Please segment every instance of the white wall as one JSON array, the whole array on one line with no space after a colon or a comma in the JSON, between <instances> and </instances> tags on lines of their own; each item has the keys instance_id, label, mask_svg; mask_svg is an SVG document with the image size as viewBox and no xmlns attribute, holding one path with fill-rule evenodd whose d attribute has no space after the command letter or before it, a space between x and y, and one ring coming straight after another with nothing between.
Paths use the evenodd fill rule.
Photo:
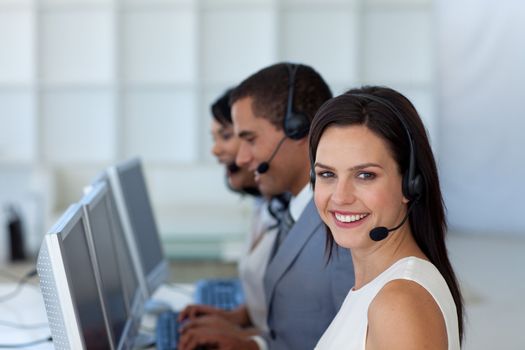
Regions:
<instances>
[{"instance_id":1,"label":"white wall","mask_svg":"<svg viewBox=\"0 0 525 350\"><path fill-rule=\"evenodd\" d=\"M389 85L407 94L419 109L431 135L433 145L438 151L435 105L435 59L433 9L430 0L77 0L0 0L0 171L22 165L32 172L37 168L46 169L55 185L50 205L56 215L79 197L82 189L98 172L111 163L136 154L143 159L154 206L166 242L187 235L228 235L239 238L247 229L250 203L225 189L222 171L210 154L209 105L223 91L264 66L283 60L297 61L312 65L326 78L335 93L364 83ZM41 235L51 224L52 217L48 217L48 223L34 234Z\"/></svg>"},{"instance_id":2,"label":"white wall","mask_svg":"<svg viewBox=\"0 0 525 350\"><path fill-rule=\"evenodd\" d=\"M456 230L473 233L511 234L525 236L525 139L523 135L525 120L522 104L525 99L525 46L522 41L525 30L525 3L521 1L503 0L498 2L473 0L465 1L444 0L436 2L438 30L439 106L439 121L440 165L442 184L448 209L450 226Z\"/></svg>"}]
</instances>

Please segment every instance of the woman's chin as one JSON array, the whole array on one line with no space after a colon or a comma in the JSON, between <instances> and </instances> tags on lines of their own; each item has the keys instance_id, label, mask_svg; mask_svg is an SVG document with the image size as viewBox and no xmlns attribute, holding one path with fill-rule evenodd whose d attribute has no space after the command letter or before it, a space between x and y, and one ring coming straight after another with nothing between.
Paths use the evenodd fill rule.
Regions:
<instances>
[{"instance_id":1,"label":"woman's chin","mask_svg":"<svg viewBox=\"0 0 525 350\"><path fill-rule=\"evenodd\" d=\"M358 234L355 232L340 232L333 234L334 240L340 247L348 249L358 248L359 246L363 245L363 242L367 240L366 239L362 234Z\"/></svg>"},{"instance_id":2,"label":"woman's chin","mask_svg":"<svg viewBox=\"0 0 525 350\"><path fill-rule=\"evenodd\" d=\"M239 180L235 178L235 175L228 177L228 184L231 189L235 191L239 191L243 189L244 187L242 181L237 181Z\"/></svg>"},{"instance_id":3,"label":"woman's chin","mask_svg":"<svg viewBox=\"0 0 525 350\"><path fill-rule=\"evenodd\" d=\"M228 181L230 188L234 189L235 190L241 190L245 188L251 188L256 187L255 181L251 180L253 179L248 179L244 176L239 176L243 174L233 174L228 176Z\"/></svg>"}]
</instances>

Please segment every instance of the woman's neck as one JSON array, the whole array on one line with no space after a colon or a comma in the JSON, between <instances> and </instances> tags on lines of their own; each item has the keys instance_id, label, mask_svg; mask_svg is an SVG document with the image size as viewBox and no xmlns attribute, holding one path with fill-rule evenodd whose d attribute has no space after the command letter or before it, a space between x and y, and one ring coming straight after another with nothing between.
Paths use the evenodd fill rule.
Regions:
<instances>
[{"instance_id":1,"label":"woman's neck","mask_svg":"<svg viewBox=\"0 0 525 350\"><path fill-rule=\"evenodd\" d=\"M415 241L409 229L405 225L404 229L399 229L389 235L387 239L381 241L376 245L362 249L352 249L352 257L354 265L355 277L355 284L354 289L359 289L373 280L397 261L408 256L415 256L423 259L428 260Z\"/></svg>"}]
</instances>

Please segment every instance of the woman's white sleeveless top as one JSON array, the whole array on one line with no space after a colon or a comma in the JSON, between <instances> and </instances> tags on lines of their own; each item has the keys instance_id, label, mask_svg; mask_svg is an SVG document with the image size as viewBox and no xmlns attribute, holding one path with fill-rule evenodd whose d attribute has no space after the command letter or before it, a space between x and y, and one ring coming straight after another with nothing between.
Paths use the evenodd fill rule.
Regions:
<instances>
[{"instance_id":1,"label":"woman's white sleeveless top","mask_svg":"<svg viewBox=\"0 0 525 350\"><path fill-rule=\"evenodd\" d=\"M391 280L404 279L414 281L423 287L431 294L441 310L445 321L448 340L448 350L460 350L458 322L455 303L445 280L435 266L431 262L414 257L406 257L396 262L368 284L357 290L351 290L348 294L339 311L315 347L316 350L365 350L368 322L368 307L381 289Z\"/></svg>"}]
</instances>

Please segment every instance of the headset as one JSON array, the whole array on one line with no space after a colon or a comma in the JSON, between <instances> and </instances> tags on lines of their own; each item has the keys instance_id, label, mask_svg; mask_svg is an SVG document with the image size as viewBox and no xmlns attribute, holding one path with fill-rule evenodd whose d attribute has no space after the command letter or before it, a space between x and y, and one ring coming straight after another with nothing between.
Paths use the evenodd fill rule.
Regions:
<instances>
[{"instance_id":1,"label":"headset","mask_svg":"<svg viewBox=\"0 0 525 350\"><path fill-rule=\"evenodd\" d=\"M408 169L404 173L402 179L402 194L410 201L416 201L423 195L423 180L421 175L417 172L416 167L415 151L414 142L410 130L406 121L402 114L399 111L390 101L370 94L360 93L350 93L349 95L366 99L373 101L385 107L392 112L392 113L401 123L409 141L409 151L410 149ZM310 175L312 186L315 182L315 173L313 169L313 163L312 165Z\"/></svg>"},{"instance_id":2,"label":"headset","mask_svg":"<svg viewBox=\"0 0 525 350\"><path fill-rule=\"evenodd\" d=\"M288 93L288 97L286 111L283 121L283 126L284 134L289 138L295 140L301 139L308 135L310 125L310 121L304 113L300 112L294 111L293 104L295 85L295 80L296 74L300 65L296 64L288 63L286 65L289 74Z\"/></svg>"},{"instance_id":3,"label":"headset","mask_svg":"<svg viewBox=\"0 0 525 350\"><path fill-rule=\"evenodd\" d=\"M294 140L299 140L307 136L310 128L310 121L304 113L294 111L293 106L293 102L295 86L295 78L299 65L288 63L286 65L289 74L288 91L288 96L286 109L286 113L283 119L283 130L285 135L279 142L268 159L259 164L256 170L257 174L265 174L270 168L270 163L276 155L284 141L288 138Z\"/></svg>"}]
</instances>

